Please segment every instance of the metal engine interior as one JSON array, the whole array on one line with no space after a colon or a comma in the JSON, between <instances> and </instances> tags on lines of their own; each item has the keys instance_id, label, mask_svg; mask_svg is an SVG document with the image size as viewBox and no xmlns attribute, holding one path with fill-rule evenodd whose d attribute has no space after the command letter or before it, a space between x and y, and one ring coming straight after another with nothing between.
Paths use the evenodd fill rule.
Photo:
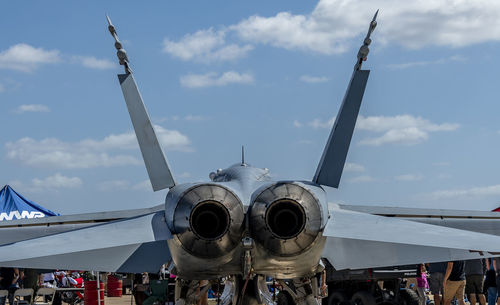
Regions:
<instances>
[{"instance_id":1,"label":"metal engine interior","mask_svg":"<svg viewBox=\"0 0 500 305\"><path fill-rule=\"evenodd\" d=\"M244 228L244 212L242 203L231 191L219 185L211 184L201 184L193 187L187 190L180 199L175 209L173 221L173 232L179 240L184 250L197 257L204 258L216 258L226 254L238 246L241 240Z\"/></svg>"},{"instance_id":2,"label":"metal engine interior","mask_svg":"<svg viewBox=\"0 0 500 305\"><path fill-rule=\"evenodd\" d=\"M292 256L297 255L307 250L314 242L320 234L322 219L322 214L319 201L312 193L302 186L295 183L283 182L285 183L277 183L267 188L257 195L249 212L249 226L252 238L263 247L274 255L281 256Z\"/></svg>"}]
</instances>

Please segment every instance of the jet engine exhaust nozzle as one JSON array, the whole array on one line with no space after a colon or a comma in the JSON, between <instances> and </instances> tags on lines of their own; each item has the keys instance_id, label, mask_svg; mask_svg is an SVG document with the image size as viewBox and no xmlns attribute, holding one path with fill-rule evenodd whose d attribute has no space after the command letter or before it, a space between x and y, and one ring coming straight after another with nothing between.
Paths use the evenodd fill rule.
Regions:
<instances>
[{"instance_id":1,"label":"jet engine exhaust nozzle","mask_svg":"<svg viewBox=\"0 0 500 305\"><path fill-rule=\"evenodd\" d=\"M198 204L193 210L190 217L191 227L195 234L199 236L201 239L212 240L222 237L229 228L230 219L229 218L229 213L222 203L215 201L208 200Z\"/></svg>"},{"instance_id":2,"label":"jet engine exhaust nozzle","mask_svg":"<svg viewBox=\"0 0 500 305\"><path fill-rule=\"evenodd\" d=\"M244 214L243 205L236 195L226 188L222 186L213 184L199 184L185 191L180 198L176 205L173 220L173 231L174 235L179 241L183 249L194 256L204 258L215 258L220 257L228 253L235 248L240 243L244 228Z\"/></svg>"},{"instance_id":3,"label":"jet engine exhaust nozzle","mask_svg":"<svg viewBox=\"0 0 500 305\"><path fill-rule=\"evenodd\" d=\"M275 255L282 256L293 256L304 252L313 244L320 235L320 231L322 222L322 214L320 203L316 197L303 186L296 183L284 182L279 182L265 189L255 197L249 213L249 225L252 238L265 249Z\"/></svg>"},{"instance_id":4,"label":"jet engine exhaust nozzle","mask_svg":"<svg viewBox=\"0 0 500 305\"><path fill-rule=\"evenodd\" d=\"M268 225L271 232L278 238L287 239L295 237L301 233L304 227L306 220L305 212L301 205L296 201L288 199L281 199L272 203L266 211L266 222Z\"/></svg>"}]
</instances>

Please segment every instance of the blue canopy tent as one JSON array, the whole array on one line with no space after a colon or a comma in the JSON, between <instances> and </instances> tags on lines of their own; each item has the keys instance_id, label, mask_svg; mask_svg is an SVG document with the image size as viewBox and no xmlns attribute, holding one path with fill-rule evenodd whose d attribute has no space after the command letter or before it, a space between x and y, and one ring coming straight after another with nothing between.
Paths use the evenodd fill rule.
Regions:
<instances>
[{"instance_id":1,"label":"blue canopy tent","mask_svg":"<svg viewBox=\"0 0 500 305\"><path fill-rule=\"evenodd\" d=\"M30 200L27 199L12 189L9 185L5 185L0 191L0 221L9 220L13 220L27 218L37 218L49 216L57 216L61 214L59 214L44 208Z\"/></svg>"}]
</instances>

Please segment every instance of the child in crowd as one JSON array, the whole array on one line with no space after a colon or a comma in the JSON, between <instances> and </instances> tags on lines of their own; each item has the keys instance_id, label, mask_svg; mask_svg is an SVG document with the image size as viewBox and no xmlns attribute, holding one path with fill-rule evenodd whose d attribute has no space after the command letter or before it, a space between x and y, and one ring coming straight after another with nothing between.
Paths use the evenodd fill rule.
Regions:
<instances>
[{"instance_id":1,"label":"child in crowd","mask_svg":"<svg viewBox=\"0 0 500 305\"><path fill-rule=\"evenodd\" d=\"M419 305L425 305L426 303L426 295L425 290L429 288L428 284L426 271L425 266L424 264L419 264L417 267L417 293L419 297Z\"/></svg>"}]
</instances>

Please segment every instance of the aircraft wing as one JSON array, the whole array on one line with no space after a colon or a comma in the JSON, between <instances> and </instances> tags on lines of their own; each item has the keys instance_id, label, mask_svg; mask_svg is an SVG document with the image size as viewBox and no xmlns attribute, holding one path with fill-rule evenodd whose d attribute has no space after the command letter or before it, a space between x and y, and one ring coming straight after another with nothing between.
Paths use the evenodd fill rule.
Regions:
<instances>
[{"instance_id":1,"label":"aircraft wing","mask_svg":"<svg viewBox=\"0 0 500 305\"><path fill-rule=\"evenodd\" d=\"M39 237L0 246L0 266L9 267L19 267L43 269L65 269L92 270L116 272L157 272L163 264L169 262L171 258L167 240L171 238L171 234L166 224L163 211L91 226L47 236Z\"/></svg>"},{"instance_id":2,"label":"aircraft wing","mask_svg":"<svg viewBox=\"0 0 500 305\"><path fill-rule=\"evenodd\" d=\"M331 216L323 233L327 238L326 244L323 255L337 270L348 269L355 269L379 267L420 263L472 259L500 255L500 236L447 227L376 215L344 209L337 205L331 205L330 212Z\"/></svg>"},{"instance_id":3,"label":"aircraft wing","mask_svg":"<svg viewBox=\"0 0 500 305\"><path fill-rule=\"evenodd\" d=\"M163 204L148 208L135 209L116 211L111 211L68 215L16 220L5 221L0 221L0 245L54 234L73 230L127 218L135 217L165 210Z\"/></svg>"},{"instance_id":4,"label":"aircraft wing","mask_svg":"<svg viewBox=\"0 0 500 305\"><path fill-rule=\"evenodd\" d=\"M500 235L500 213L496 212L484 211L460 210L442 209L411 208L379 206L347 205L338 205L343 209L382 216L399 218L418 222L437 225L454 228L489 234Z\"/></svg>"}]
</instances>

